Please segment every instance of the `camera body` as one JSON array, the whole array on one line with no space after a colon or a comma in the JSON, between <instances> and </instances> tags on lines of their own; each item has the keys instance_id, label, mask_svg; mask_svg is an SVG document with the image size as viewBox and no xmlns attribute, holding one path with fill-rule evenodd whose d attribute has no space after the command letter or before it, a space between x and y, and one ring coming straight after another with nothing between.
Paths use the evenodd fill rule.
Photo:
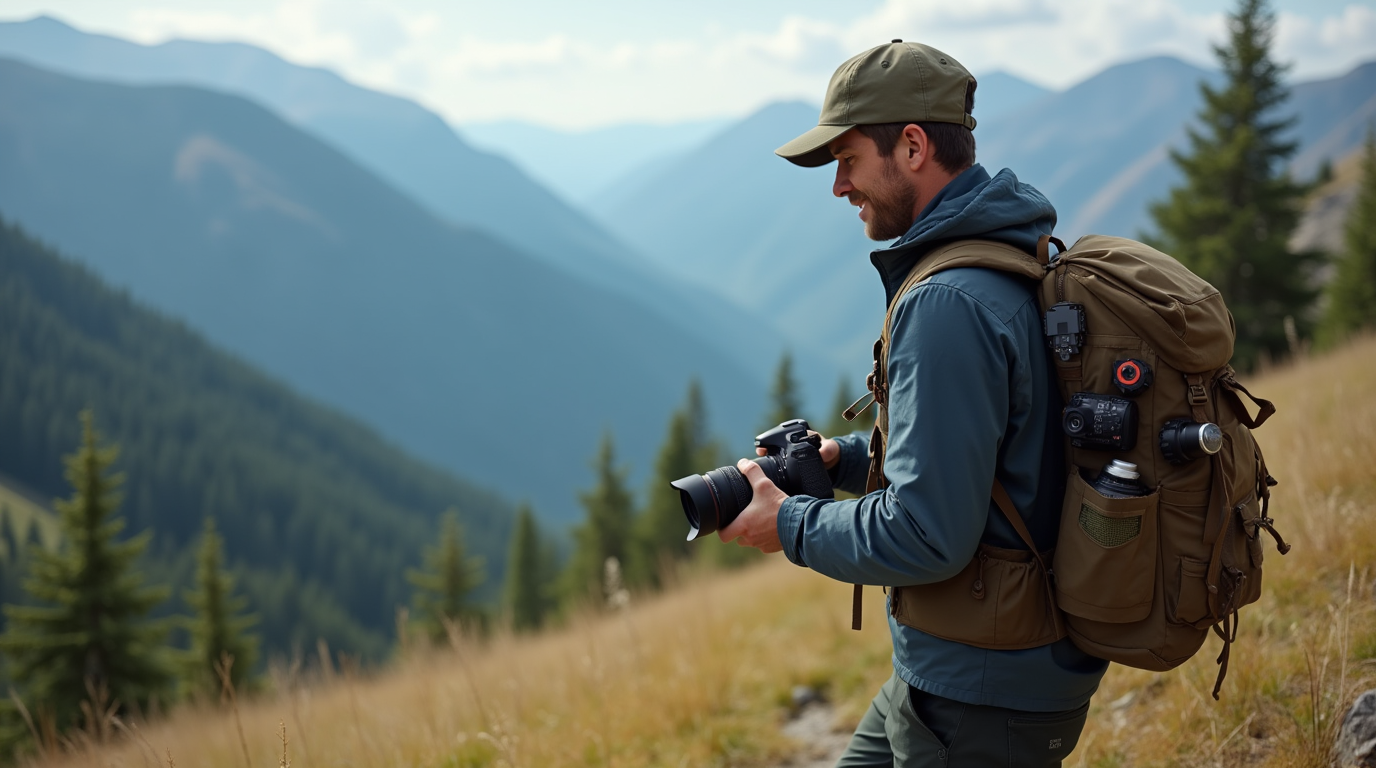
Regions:
<instances>
[{"instance_id":1,"label":"camera body","mask_svg":"<svg viewBox=\"0 0 1376 768\"><path fill-rule=\"evenodd\" d=\"M821 436L811 433L806 420L794 419L783 423L757 436L755 446L766 450L766 455L752 459L764 472L766 477L789 496L804 495L820 498L834 498L831 481L820 454ZM753 492L748 482L733 465L712 470L702 475L689 475L670 484L679 491L685 515L690 525L688 540L694 540L728 526L751 501Z\"/></svg>"},{"instance_id":2,"label":"camera body","mask_svg":"<svg viewBox=\"0 0 1376 768\"><path fill-rule=\"evenodd\" d=\"M820 498L832 498L831 482L820 454L821 436L812 432L806 420L796 419L781 424L757 436L755 442L756 448L763 448L766 452L765 456L754 459L773 483L789 495L805 495Z\"/></svg>"},{"instance_id":3,"label":"camera body","mask_svg":"<svg viewBox=\"0 0 1376 768\"><path fill-rule=\"evenodd\" d=\"M1138 418L1136 403L1125 398L1086 392L1078 392L1073 395L1063 411L1062 427L1074 447L1088 449L1128 451L1136 446Z\"/></svg>"}]
</instances>

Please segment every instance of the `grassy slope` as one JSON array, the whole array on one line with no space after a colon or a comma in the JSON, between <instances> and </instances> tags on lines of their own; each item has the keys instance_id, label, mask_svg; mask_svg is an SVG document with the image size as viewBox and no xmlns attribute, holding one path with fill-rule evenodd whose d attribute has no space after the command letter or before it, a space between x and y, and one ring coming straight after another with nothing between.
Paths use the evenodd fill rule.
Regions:
<instances>
[{"instance_id":1,"label":"grassy slope","mask_svg":"<svg viewBox=\"0 0 1376 768\"><path fill-rule=\"evenodd\" d=\"M848 630L849 588L775 559L750 571L692 579L692 586L635 605L622 615L575 621L563 629L535 638L502 638L484 648L461 645L458 653L414 654L396 669L374 679L316 679L311 688L290 688L240 707L253 764L268 765L280 758L279 720L288 724L292 764L389 766L769 765L794 749L778 731L791 685L820 684L838 705L838 728L851 728L890 667L879 590L869 589L868 626L859 635ZM1260 432L1273 473L1281 480L1272 513L1296 549L1283 559L1268 551L1267 591L1260 603L1246 609L1222 703L1210 700L1216 640L1180 670L1161 675L1114 666L1095 700L1088 726L1069 766L1209 765L1323 766L1332 728L1353 696L1361 661L1376 656L1371 587L1376 556L1376 404L1368 385L1376 369L1376 338L1368 338L1328 355L1257 378L1253 390L1278 402L1280 414ZM225 710L186 708L143 730L146 741L110 746L106 754L54 760L43 765L137 765L169 749L179 765L238 766L244 762L233 719Z\"/></svg>"}]
</instances>

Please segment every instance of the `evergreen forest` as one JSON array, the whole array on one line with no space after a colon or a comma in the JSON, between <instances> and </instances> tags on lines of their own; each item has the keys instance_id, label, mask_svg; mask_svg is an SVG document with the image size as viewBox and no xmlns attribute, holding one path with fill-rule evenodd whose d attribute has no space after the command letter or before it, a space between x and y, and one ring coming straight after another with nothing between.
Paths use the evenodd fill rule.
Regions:
<instances>
[{"instance_id":1,"label":"evergreen forest","mask_svg":"<svg viewBox=\"0 0 1376 768\"><path fill-rule=\"evenodd\" d=\"M318 640L365 659L381 660L391 648L397 609L410 601L412 589L405 578L438 528L441 514L452 507L473 550L485 552L487 569L501 574L514 511L494 493L412 459L357 422L306 399L208 343L184 325L142 307L8 223L0 225L0 472L40 500L68 496L61 458L75 449L83 435L78 413L90 408L96 429L121 452L115 469L125 475L121 510L131 533L150 536L140 564L149 582L181 590L194 583L197 543L206 517L217 521L226 563L256 616L265 654L283 656L315 648ZM5 515L6 563L17 562L15 538L36 538L36 529L18 527ZM20 574L7 567L0 590L13 602ZM182 609L175 597L156 609L164 615ZM495 578L479 596L488 599L498 592Z\"/></svg>"}]
</instances>

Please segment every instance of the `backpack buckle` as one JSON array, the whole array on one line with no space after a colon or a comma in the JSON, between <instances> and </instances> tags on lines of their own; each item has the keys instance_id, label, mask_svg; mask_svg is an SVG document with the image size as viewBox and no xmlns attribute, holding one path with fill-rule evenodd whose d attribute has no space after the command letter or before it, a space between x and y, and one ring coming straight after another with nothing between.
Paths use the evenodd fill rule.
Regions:
<instances>
[{"instance_id":1,"label":"backpack buckle","mask_svg":"<svg viewBox=\"0 0 1376 768\"><path fill-rule=\"evenodd\" d=\"M1197 406L1207 404L1208 401L1207 390L1202 382L1194 381L1188 382L1189 400L1189 404Z\"/></svg>"}]
</instances>

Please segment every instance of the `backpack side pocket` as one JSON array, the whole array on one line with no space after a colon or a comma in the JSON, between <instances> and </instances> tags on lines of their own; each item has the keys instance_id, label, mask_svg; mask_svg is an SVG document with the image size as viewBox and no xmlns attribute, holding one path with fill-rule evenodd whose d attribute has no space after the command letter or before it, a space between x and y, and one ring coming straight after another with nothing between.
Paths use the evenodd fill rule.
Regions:
<instances>
[{"instance_id":1,"label":"backpack side pocket","mask_svg":"<svg viewBox=\"0 0 1376 768\"><path fill-rule=\"evenodd\" d=\"M1157 558L1157 491L1141 496L1122 498L1106 497L1087 483L1078 472L1073 472L1068 481L1054 563L1057 603L1066 613L1099 622L1120 623L1139 621L1150 613L1153 601Z\"/></svg>"}]
</instances>

